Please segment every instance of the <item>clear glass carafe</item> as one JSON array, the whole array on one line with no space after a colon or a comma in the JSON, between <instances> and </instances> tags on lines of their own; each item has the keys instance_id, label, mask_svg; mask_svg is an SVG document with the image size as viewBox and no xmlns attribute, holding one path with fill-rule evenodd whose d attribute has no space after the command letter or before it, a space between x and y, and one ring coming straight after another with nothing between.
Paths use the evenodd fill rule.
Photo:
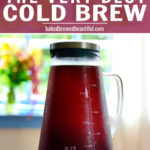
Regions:
<instances>
[{"instance_id":1,"label":"clear glass carafe","mask_svg":"<svg viewBox=\"0 0 150 150\"><path fill-rule=\"evenodd\" d=\"M113 149L112 145L111 130L113 135L118 124L119 117L121 113L122 105L122 81L118 75L112 75L106 74L106 76L112 76L116 79L118 87L119 97L118 103L120 107L119 108L115 126L110 129L104 88L103 81L103 75L101 69L99 46L91 43L79 42L65 42L61 43L56 43L52 44L50 48L51 58L51 66L49 78L45 108L42 128L40 141L39 150L111 150Z\"/></svg>"}]
</instances>

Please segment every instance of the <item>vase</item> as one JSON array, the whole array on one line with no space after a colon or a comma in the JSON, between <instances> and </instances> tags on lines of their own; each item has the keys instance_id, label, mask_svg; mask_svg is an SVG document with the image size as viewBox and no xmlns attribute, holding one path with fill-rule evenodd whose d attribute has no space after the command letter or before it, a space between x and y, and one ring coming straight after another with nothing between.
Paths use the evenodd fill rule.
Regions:
<instances>
[{"instance_id":1,"label":"vase","mask_svg":"<svg viewBox=\"0 0 150 150\"><path fill-rule=\"evenodd\" d=\"M6 113L10 115L13 114L15 101L15 87L9 87L9 90L7 94L7 102L5 107Z\"/></svg>"}]
</instances>

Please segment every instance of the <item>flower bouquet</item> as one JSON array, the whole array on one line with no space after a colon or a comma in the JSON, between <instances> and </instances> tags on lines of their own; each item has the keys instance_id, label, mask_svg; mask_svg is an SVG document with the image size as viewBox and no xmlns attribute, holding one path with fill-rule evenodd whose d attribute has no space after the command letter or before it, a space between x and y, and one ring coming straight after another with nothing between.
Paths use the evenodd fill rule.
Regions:
<instances>
[{"instance_id":1,"label":"flower bouquet","mask_svg":"<svg viewBox=\"0 0 150 150\"><path fill-rule=\"evenodd\" d=\"M9 114L11 114L13 109L13 105L15 104L15 88L21 84L21 83L26 82L30 80L32 81L33 88L32 92L34 93L38 93L38 86L40 82L38 78L38 72L41 65L41 61L40 63L37 63L37 59L40 60L42 55L41 51L32 50L25 50L23 53L22 49L13 44L11 44L3 43L0 47L0 83L6 85L7 85L8 89L7 98L6 108L6 112ZM38 56L39 58L39 59L37 58Z\"/></svg>"}]
</instances>

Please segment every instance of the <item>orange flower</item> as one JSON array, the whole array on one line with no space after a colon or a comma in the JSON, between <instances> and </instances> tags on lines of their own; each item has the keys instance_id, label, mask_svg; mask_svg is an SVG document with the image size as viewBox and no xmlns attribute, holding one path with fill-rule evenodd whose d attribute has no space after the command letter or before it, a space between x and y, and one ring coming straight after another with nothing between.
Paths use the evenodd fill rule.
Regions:
<instances>
[{"instance_id":1,"label":"orange flower","mask_svg":"<svg viewBox=\"0 0 150 150\"><path fill-rule=\"evenodd\" d=\"M28 55L23 55L25 56L19 59L21 63L22 63L28 68L30 68L34 66L32 57Z\"/></svg>"}]
</instances>

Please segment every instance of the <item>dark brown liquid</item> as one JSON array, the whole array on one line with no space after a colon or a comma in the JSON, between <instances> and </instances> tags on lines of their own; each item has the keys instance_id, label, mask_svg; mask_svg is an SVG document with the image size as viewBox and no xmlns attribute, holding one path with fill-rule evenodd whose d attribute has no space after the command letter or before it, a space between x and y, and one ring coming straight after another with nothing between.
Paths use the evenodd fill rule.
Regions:
<instances>
[{"instance_id":1,"label":"dark brown liquid","mask_svg":"<svg viewBox=\"0 0 150 150\"><path fill-rule=\"evenodd\" d=\"M107 114L105 98L103 86L103 81L101 75L101 71L99 67L87 66L55 66L51 67L46 103L42 129L40 141L39 150L112 150L112 146L110 132L108 125L108 118Z\"/></svg>"}]
</instances>

